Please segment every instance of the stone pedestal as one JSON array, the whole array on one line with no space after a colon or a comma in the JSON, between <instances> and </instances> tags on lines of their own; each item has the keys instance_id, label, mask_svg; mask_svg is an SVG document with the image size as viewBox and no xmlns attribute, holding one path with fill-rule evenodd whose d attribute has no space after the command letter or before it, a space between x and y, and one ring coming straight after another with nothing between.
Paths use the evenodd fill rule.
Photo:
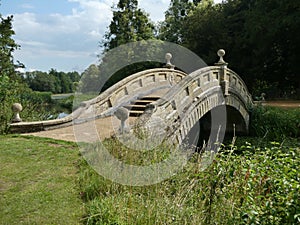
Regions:
<instances>
[{"instance_id":1,"label":"stone pedestal","mask_svg":"<svg viewBox=\"0 0 300 225\"><path fill-rule=\"evenodd\" d=\"M22 119L21 119L19 114L22 110L23 108L21 104L19 103L15 103L12 105L12 109L14 113L14 118L12 120L13 124L14 123L22 122Z\"/></svg>"},{"instance_id":2,"label":"stone pedestal","mask_svg":"<svg viewBox=\"0 0 300 225\"><path fill-rule=\"evenodd\" d=\"M129 117L129 113L128 109L124 108L125 107L122 107L118 108L114 114L117 118L118 119L122 122L121 123L119 130L122 135L126 130L127 126L126 121Z\"/></svg>"}]
</instances>

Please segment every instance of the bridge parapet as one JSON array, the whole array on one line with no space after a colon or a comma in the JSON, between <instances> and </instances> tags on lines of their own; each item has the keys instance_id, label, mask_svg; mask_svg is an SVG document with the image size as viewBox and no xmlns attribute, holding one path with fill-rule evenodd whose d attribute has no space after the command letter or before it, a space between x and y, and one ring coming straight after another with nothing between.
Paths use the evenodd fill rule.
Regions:
<instances>
[{"instance_id":1,"label":"bridge parapet","mask_svg":"<svg viewBox=\"0 0 300 225\"><path fill-rule=\"evenodd\" d=\"M226 73L227 79L229 82L229 91L230 93L238 95L240 99L242 99L245 103L246 105L244 106L248 107L253 105L253 101L251 95L250 95L246 85L239 75L230 69L226 68Z\"/></svg>"},{"instance_id":2,"label":"bridge parapet","mask_svg":"<svg viewBox=\"0 0 300 225\"><path fill-rule=\"evenodd\" d=\"M241 100L247 104L249 106L253 104L252 98L248 91L246 84L244 82L239 75L230 69L228 67L228 63L224 61L223 57L225 56L225 50L222 49L218 50L217 54L220 58L218 62L214 65L220 68L220 75L219 73L220 81L220 85L222 89L224 96L230 95L229 94L229 92L233 93L239 96Z\"/></svg>"},{"instance_id":3,"label":"bridge parapet","mask_svg":"<svg viewBox=\"0 0 300 225\"><path fill-rule=\"evenodd\" d=\"M206 67L198 70L192 73L188 76L184 78L181 82L176 85L169 91L160 99L154 103L152 103L153 106L148 107L156 109L160 108L160 110L170 112L171 110L176 111L183 112L185 108L186 108L191 104L199 100L200 96L202 99L204 94L211 89L216 88L220 88L221 79L220 75L222 71L219 66L212 66L210 67Z\"/></svg>"},{"instance_id":4,"label":"bridge parapet","mask_svg":"<svg viewBox=\"0 0 300 225\"><path fill-rule=\"evenodd\" d=\"M132 75L124 79L111 87L96 97L90 100L82 102L79 107L71 114L66 117L59 119L41 121L27 122L11 123L10 128L11 132L19 133L40 131L45 130L55 129L63 127L70 126L75 123L81 123L98 118L110 116L121 106L126 104L142 95L150 94L158 90L168 89L183 79L187 74L181 71L165 68L157 68L143 71Z\"/></svg>"},{"instance_id":5,"label":"bridge parapet","mask_svg":"<svg viewBox=\"0 0 300 225\"><path fill-rule=\"evenodd\" d=\"M190 74L166 93L162 98L155 102L148 105L146 110L153 117L159 117L165 121L168 132L168 136L172 136L176 139L178 143L181 143L188 133L197 122L203 116L208 112L217 107L223 105L231 106L239 112L244 121L244 125L237 125L238 131L243 131L247 132L249 123L249 108L253 104L251 95L250 95L246 86L240 76L230 69L226 68L228 64L222 59L226 52L219 50L220 61L213 66L200 69ZM231 117L234 115L229 115L228 119L232 122Z\"/></svg>"},{"instance_id":6,"label":"bridge parapet","mask_svg":"<svg viewBox=\"0 0 300 225\"><path fill-rule=\"evenodd\" d=\"M187 74L181 71L165 68L158 68L154 69L151 69L136 73L124 79L117 83L95 98L91 100L85 102L86 106L86 112L90 112L90 114L86 113L81 115L78 119L88 118L92 117L93 118L98 117L96 118L105 117L111 115L116 109L120 107L128 104L132 101L137 99L140 97L154 93L158 91L171 89L170 88L174 85L181 81Z\"/></svg>"},{"instance_id":7,"label":"bridge parapet","mask_svg":"<svg viewBox=\"0 0 300 225\"><path fill-rule=\"evenodd\" d=\"M175 86L160 99L156 102L155 102L151 108L155 108L165 106L162 108L172 108L176 110L182 111L186 106L197 100L201 94L212 88L217 87L221 87L223 92L224 97L225 97L231 94L235 94L245 103L245 107L250 107L253 103L252 98L244 82L239 75L230 69L218 66L212 66L203 68L192 73ZM227 83L224 85L225 81Z\"/></svg>"}]
</instances>

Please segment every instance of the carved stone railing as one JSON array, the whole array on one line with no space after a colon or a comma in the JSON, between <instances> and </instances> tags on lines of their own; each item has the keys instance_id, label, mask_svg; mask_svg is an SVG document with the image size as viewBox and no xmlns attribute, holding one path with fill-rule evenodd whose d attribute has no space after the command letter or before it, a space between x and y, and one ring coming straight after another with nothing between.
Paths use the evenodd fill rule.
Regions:
<instances>
[{"instance_id":1,"label":"carved stone railing","mask_svg":"<svg viewBox=\"0 0 300 225\"><path fill-rule=\"evenodd\" d=\"M158 69L152 69L140 72L130 76L122 80L108 89L97 97L91 100L84 102L86 106L86 113L81 114L77 119L98 118L105 117L111 115L115 110L121 106L123 106L140 97L154 93L160 90L166 89L170 89L174 85L181 81L187 74L181 71L165 68L160 68ZM89 111L92 114L88 114Z\"/></svg>"},{"instance_id":2,"label":"carved stone railing","mask_svg":"<svg viewBox=\"0 0 300 225\"><path fill-rule=\"evenodd\" d=\"M160 99L155 102L150 104L146 107L146 111L149 115L149 117L157 118L158 117L164 120L167 127L165 128L168 132L167 136L172 136L176 138L179 143L184 139L188 132L202 116L214 108L220 105L226 105L234 107L238 111L239 111L245 122L246 130L248 129L249 121L249 116L248 109L253 105L252 98L244 82L235 72L227 68L227 63L222 59L226 52L219 50L220 61L214 66L202 68L188 75L180 82L171 89Z\"/></svg>"},{"instance_id":3,"label":"carved stone railing","mask_svg":"<svg viewBox=\"0 0 300 225\"><path fill-rule=\"evenodd\" d=\"M10 128L11 132L21 133L55 129L69 126L75 123L82 123L97 118L111 116L117 108L141 96L153 93L153 92L164 89L168 89L183 79L187 74L181 71L165 68L156 68L147 70L131 75L114 85L98 96L90 100L81 103L78 109L77 109L69 115L63 118L59 119L41 121L27 122L11 123Z\"/></svg>"}]
</instances>

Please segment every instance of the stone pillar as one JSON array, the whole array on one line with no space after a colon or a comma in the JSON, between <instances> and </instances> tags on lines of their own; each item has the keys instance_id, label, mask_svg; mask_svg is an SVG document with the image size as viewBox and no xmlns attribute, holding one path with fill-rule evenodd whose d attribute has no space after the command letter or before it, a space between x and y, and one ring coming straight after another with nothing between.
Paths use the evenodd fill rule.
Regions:
<instances>
[{"instance_id":1,"label":"stone pillar","mask_svg":"<svg viewBox=\"0 0 300 225\"><path fill-rule=\"evenodd\" d=\"M172 55L171 53L166 53L165 58L167 62L166 63L166 67L170 69L174 69L175 67L176 66L171 63Z\"/></svg>"},{"instance_id":2,"label":"stone pillar","mask_svg":"<svg viewBox=\"0 0 300 225\"><path fill-rule=\"evenodd\" d=\"M123 134L126 130L127 126L126 121L129 117L129 113L128 109L124 108L125 107L121 107L117 109L114 114L121 122L120 128L119 129L121 134Z\"/></svg>"},{"instance_id":3,"label":"stone pillar","mask_svg":"<svg viewBox=\"0 0 300 225\"><path fill-rule=\"evenodd\" d=\"M19 103L15 103L12 105L12 109L14 113L14 118L12 120L13 124L14 123L22 122L22 119L21 119L19 114L22 110L23 109L21 104Z\"/></svg>"},{"instance_id":4,"label":"stone pillar","mask_svg":"<svg viewBox=\"0 0 300 225\"><path fill-rule=\"evenodd\" d=\"M228 90L229 86L229 81L227 80L226 73L228 63L225 62L223 58L225 55L225 50L221 49L219 49L217 53L217 54L220 58L219 60L215 65L220 67L220 85L222 89L224 96L230 95L229 94Z\"/></svg>"}]
</instances>

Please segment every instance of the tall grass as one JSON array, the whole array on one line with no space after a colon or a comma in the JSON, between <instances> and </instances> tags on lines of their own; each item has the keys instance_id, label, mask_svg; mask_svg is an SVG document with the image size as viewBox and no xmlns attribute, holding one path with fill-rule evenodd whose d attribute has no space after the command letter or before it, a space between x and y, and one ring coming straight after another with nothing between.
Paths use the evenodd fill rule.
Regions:
<instances>
[{"instance_id":1,"label":"tall grass","mask_svg":"<svg viewBox=\"0 0 300 225\"><path fill-rule=\"evenodd\" d=\"M251 135L261 137L265 136L270 138L274 140L282 140L287 137L293 137L295 138L300 137L300 109L285 109L273 107L268 107L258 106L253 109L251 113L250 130Z\"/></svg>"},{"instance_id":2,"label":"tall grass","mask_svg":"<svg viewBox=\"0 0 300 225\"><path fill-rule=\"evenodd\" d=\"M140 187L125 186L110 181L98 175L83 159L80 163L79 184L81 188L81 196L85 203L87 213L83 219L84 224L218 224L296 224L300 222L300 215L298 210L300 206L300 181L298 170L300 163L299 158L300 150L298 141L294 139L290 142L276 143L264 142L255 138L252 144L239 139L238 144L223 148L209 167L205 171L201 167L201 153L195 153L189 161L186 167L176 175L161 183L153 185ZM126 151L111 139L106 146L112 148L116 155L118 150L120 156Z\"/></svg>"}]
</instances>

